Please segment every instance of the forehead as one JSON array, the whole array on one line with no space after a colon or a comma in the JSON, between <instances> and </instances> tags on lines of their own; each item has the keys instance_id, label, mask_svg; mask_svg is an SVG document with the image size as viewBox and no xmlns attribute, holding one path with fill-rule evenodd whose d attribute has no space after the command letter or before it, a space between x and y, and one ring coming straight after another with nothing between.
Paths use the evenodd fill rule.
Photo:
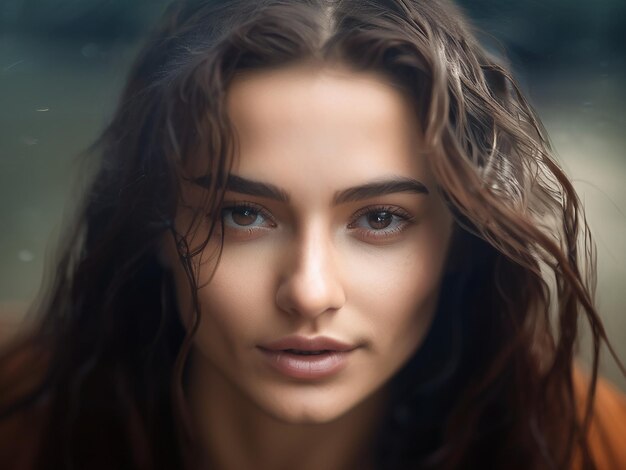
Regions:
<instances>
[{"instance_id":1,"label":"forehead","mask_svg":"<svg viewBox=\"0 0 626 470\"><path fill-rule=\"evenodd\" d=\"M336 67L316 68L310 64L246 74L235 79L228 90L227 105L240 145L240 152L233 171L242 176L273 181L285 186L301 188L303 179L316 177L319 184L335 187L360 183L365 179L373 179L388 175L399 175L428 178L428 173L421 150L417 119L408 98L380 75L373 73L356 72Z\"/></svg>"}]
</instances>

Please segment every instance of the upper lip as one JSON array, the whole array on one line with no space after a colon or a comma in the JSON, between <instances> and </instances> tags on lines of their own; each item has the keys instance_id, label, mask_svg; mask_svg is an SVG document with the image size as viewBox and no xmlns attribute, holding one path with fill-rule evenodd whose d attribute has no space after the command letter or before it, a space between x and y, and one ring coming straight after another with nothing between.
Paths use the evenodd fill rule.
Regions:
<instances>
[{"instance_id":1,"label":"upper lip","mask_svg":"<svg viewBox=\"0 0 626 470\"><path fill-rule=\"evenodd\" d=\"M275 351L288 350L290 349L304 351L322 351L326 350L331 351L346 352L355 349L357 346L349 344L327 337L321 336L310 338L302 336L289 336L270 343L260 345L259 347L266 350Z\"/></svg>"}]
</instances>

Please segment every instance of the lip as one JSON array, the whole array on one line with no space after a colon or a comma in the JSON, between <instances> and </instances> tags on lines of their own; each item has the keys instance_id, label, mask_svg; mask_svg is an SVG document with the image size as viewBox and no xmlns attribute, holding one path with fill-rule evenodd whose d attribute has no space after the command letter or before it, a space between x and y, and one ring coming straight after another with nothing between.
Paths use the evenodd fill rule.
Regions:
<instances>
[{"instance_id":1,"label":"lip","mask_svg":"<svg viewBox=\"0 0 626 470\"><path fill-rule=\"evenodd\" d=\"M287 377L293 379L309 381L327 378L337 374L347 366L352 352L359 347L326 337L307 338L300 336L291 336L258 347L267 364L274 370ZM325 351L321 354L307 355L297 354L288 350L311 351Z\"/></svg>"},{"instance_id":2,"label":"lip","mask_svg":"<svg viewBox=\"0 0 626 470\"><path fill-rule=\"evenodd\" d=\"M357 348L357 346L346 343L327 337L322 336L310 338L302 336L290 336L265 344L258 346L262 349L270 351L283 351L288 349L292 349L306 351L323 351L321 350L340 352L347 352Z\"/></svg>"}]
</instances>

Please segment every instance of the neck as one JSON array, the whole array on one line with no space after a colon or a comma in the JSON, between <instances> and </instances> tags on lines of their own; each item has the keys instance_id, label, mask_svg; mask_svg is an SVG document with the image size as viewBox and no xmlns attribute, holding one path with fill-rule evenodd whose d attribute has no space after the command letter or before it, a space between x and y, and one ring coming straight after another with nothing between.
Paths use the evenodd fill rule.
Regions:
<instances>
[{"instance_id":1,"label":"neck","mask_svg":"<svg viewBox=\"0 0 626 470\"><path fill-rule=\"evenodd\" d=\"M207 363L197 359L192 362L188 391L191 411L204 449L211 467L221 470L231 470L245 468L254 468L260 470L284 470L296 468L303 470L323 469L332 470L343 470L353 468L372 469L372 452L376 430L383 416L386 394L385 390L377 392L340 417L330 422L315 424L299 424L287 423L279 420L258 406L237 387Z\"/></svg>"}]
</instances>

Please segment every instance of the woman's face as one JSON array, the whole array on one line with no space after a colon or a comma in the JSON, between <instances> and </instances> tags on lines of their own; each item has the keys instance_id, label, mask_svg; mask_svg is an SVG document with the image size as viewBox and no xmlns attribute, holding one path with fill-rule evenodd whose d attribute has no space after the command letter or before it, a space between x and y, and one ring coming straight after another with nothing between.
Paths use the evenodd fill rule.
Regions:
<instances>
[{"instance_id":1,"label":"woman's face","mask_svg":"<svg viewBox=\"0 0 626 470\"><path fill-rule=\"evenodd\" d=\"M229 90L226 104L241 146L223 204L223 253L212 278L213 263L200 264L199 298L203 315L195 341L195 354L208 377L218 377L233 393L279 419L291 423L327 422L342 415L381 388L415 352L427 332L434 313L453 219L440 197L424 155L416 120L406 97L377 74L301 65L272 71L255 72L236 78ZM182 269L175 270L182 315L187 322L190 317L188 286ZM187 215L181 210L176 222L184 228ZM191 197L198 197L201 187L190 189ZM173 266L178 258L171 252Z\"/></svg>"}]
</instances>

